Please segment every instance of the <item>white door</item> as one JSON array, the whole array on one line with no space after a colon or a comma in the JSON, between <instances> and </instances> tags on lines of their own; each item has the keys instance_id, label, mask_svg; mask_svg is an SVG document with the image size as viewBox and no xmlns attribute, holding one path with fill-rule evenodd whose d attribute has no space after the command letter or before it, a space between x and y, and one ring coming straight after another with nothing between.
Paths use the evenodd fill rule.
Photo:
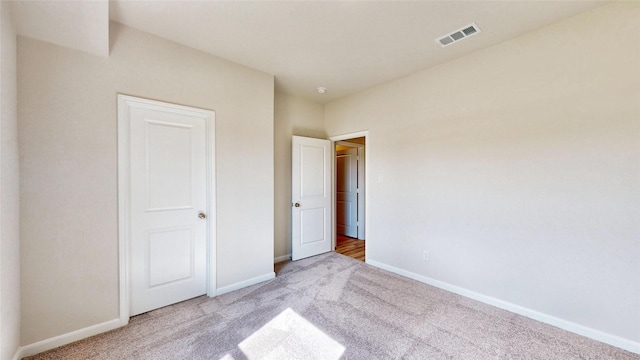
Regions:
<instances>
[{"instance_id":1,"label":"white door","mask_svg":"<svg viewBox=\"0 0 640 360\"><path fill-rule=\"evenodd\" d=\"M331 141L325 140L293 136L292 144L292 261L331 251L332 247L331 225L332 217L332 192L331 188L332 176L332 161Z\"/></svg>"},{"instance_id":2,"label":"white door","mask_svg":"<svg viewBox=\"0 0 640 360\"><path fill-rule=\"evenodd\" d=\"M207 290L207 215L206 118L186 112L175 112L159 106L134 106L129 109L130 163L130 316L205 294Z\"/></svg>"},{"instance_id":3,"label":"white door","mask_svg":"<svg viewBox=\"0 0 640 360\"><path fill-rule=\"evenodd\" d=\"M336 152L336 225L337 233L343 235L354 238L358 238L358 148L347 148Z\"/></svg>"}]
</instances>

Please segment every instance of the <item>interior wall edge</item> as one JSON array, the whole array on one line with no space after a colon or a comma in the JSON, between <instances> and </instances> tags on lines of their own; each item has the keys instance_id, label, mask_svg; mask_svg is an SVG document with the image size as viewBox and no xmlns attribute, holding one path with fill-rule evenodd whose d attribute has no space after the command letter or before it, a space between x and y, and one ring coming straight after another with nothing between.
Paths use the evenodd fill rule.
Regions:
<instances>
[{"instance_id":1,"label":"interior wall edge","mask_svg":"<svg viewBox=\"0 0 640 360\"><path fill-rule=\"evenodd\" d=\"M288 254L274 257L274 264L277 263L284 261L290 260L291 259L291 255L290 253Z\"/></svg>"},{"instance_id":2,"label":"interior wall edge","mask_svg":"<svg viewBox=\"0 0 640 360\"><path fill-rule=\"evenodd\" d=\"M238 282L218 288L216 292L216 296L222 295L233 291L242 289L243 288L261 283L275 278L275 272L270 272L253 278Z\"/></svg>"},{"instance_id":3,"label":"interior wall edge","mask_svg":"<svg viewBox=\"0 0 640 360\"><path fill-rule=\"evenodd\" d=\"M17 40L15 18L11 11L11 2L1 1L0 6L0 46L1 50L0 63L0 196L0 292L0 348L0 359L10 359L20 347L20 300L21 296L20 241L20 190L18 134L17 97Z\"/></svg>"}]
</instances>

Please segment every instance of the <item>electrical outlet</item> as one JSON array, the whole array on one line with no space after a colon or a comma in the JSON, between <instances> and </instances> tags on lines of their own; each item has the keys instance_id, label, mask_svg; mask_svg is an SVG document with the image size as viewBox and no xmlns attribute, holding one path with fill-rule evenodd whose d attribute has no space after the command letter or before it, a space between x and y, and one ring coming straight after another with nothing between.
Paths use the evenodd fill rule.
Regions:
<instances>
[{"instance_id":1,"label":"electrical outlet","mask_svg":"<svg viewBox=\"0 0 640 360\"><path fill-rule=\"evenodd\" d=\"M423 260L425 261L429 261L430 259L430 254L428 250L424 250L423 253Z\"/></svg>"}]
</instances>

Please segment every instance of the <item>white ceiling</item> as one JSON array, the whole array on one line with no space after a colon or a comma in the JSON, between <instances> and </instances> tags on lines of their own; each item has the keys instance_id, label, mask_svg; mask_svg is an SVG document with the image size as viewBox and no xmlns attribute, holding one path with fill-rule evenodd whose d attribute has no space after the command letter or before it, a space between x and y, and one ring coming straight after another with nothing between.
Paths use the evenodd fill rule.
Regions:
<instances>
[{"instance_id":1,"label":"white ceiling","mask_svg":"<svg viewBox=\"0 0 640 360\"><path fill-rule=\"evenodd\" d=\"M19 1L11 8L18 33L100 55L108 54L108 18L121 23L274 75L277 90L298 95L323 103L412 73L495 44L601 5L604 1L160 1L100 0L96 1ZM443 48L434 40L473 22L483 30L480 34ZM327 94L319 95L315 89L320 86L327 87Z\"/></svg>"}]
</instances>

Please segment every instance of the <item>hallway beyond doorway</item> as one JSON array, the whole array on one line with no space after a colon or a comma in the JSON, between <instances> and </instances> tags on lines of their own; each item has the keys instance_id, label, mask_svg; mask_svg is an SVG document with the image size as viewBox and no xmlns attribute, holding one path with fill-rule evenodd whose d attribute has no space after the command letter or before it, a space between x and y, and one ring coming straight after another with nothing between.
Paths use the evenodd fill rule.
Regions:
<instances>
[{"instance_id":1,"label":"hallway beyond doorway","mask_svg":"<svg viewBox=\"0 0 640 360\"><path fill-rule=\"evenodd\" d=\"M336 252L353 258L365 262L365 240L361 240L353 238L348 237L343 235L337 234L336 237Z\"/></svg>"}]
</instances>

